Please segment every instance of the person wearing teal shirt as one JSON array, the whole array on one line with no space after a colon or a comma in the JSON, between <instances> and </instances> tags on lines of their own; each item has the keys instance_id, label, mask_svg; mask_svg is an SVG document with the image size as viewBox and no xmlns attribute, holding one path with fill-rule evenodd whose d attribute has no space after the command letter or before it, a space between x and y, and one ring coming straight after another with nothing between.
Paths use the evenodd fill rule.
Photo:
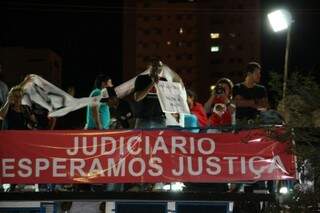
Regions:
<instances>
[{"instance_id":1,"label":"person wearing teal shirt","mask_svg":"<svg viewBox=\"0 0 320 213\"><path fill-rule=\"evenodd\" d=\"M101 102L97 104L93 103L89 105L88 105L87 109L86 120L86 129L109 129L110 123L110 113L109 106L105 103ZM100 96L101 94L101 89L109 87L113 87L111 78L106 75L98 75L95 82L95 89L91 92L90 97Z\"/></svg>"}]
</instances>

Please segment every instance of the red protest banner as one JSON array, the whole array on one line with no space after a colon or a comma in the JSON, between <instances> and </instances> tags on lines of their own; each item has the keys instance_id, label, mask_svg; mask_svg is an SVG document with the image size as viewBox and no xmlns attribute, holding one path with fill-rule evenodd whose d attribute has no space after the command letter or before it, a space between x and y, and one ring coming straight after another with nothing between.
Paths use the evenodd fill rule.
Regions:
<instances>
[{"instance_id":1,"label":"red protest banner","mask_svg":"<svg viewBox=\"0 0 320 213\"><path fill-rule=\"evenodd\" d=\"M258 130L242 131L236 134L230 133L209 134L205 133L194 134L189 132L168 130L160 131L147 131L135 130L111 131L0 131L0 159L1 183L77 183L81 182L90 183L169 182L225 182L292 179L296 179L296 168L293 154L289 152L290 142L279 142L269 138L263 129Z\"/></svg>"}]
</instances>

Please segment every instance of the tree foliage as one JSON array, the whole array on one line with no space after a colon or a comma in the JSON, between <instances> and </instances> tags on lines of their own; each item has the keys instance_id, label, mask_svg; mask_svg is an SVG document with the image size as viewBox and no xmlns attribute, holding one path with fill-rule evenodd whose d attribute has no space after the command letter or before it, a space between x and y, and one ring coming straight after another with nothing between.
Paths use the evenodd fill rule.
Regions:
<instances>
[{"instance_id":1,"label":"tree foliage","mask_svg":"<svg viewBox=\"0 0 320 213\"><path fill-rule=\"evenodd\" d=\"M288 131L292 131L295 144L293 150L297 157L297 166L300 176L299 181L295 186L293 192L289 195L284 203L289 210L289 212L311 212L315 209L319 208L320 200L320 115L320 87L314 77L306 72L297 72L291 73L287 83L287 92L284 99L281 97L282 93L282 79L280 75L273 72L270 77L271 77L269 84L273 92L275 101L278 102L278 111L282 114L285 119Z\"/></svg>"}]
</instances>

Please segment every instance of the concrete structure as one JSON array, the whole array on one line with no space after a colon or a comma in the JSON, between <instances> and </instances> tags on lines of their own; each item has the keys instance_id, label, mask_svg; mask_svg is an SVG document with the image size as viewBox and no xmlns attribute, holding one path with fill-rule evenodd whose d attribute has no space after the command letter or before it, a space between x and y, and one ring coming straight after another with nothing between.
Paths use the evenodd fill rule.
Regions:
<instances>
[{"instance_id":1,"label":"concrete structure","mask_svg":"<svg viewBox=\"0 0 320 213\"><path fill-rule=\"evenodd\" d=\"M209 95L209 87L222 77L227 77L236 82L242 80L241 71L247 62L253 60L260 61L260 35L259 0L227 0L223 1L203 0L155 0L151 1L143 0L135 0L137 1L126 0L124 3L123 56L124 70L123 75L124 81L145 70L147 59L152 56L157 56L161 58L163 62L181 75L187 87L195 89L202 101L206 99Z\"/></svg>"},{"instance_id":2,"label":"concrete structure","mask_svg":"<svg viewBox=\"0 0 320 213\"><path fill-rule=\"evenodd\" d=\"M51 50L49 49L35 49L20 47L2 47L0 50L0 62L3 66L4 75L6 83L10 86L15 85L22 81L24 77L28 74L37 74L58 86L62 85L61 84L61 79L62 61L61 57Z\"/></svg>"}]
</instances>

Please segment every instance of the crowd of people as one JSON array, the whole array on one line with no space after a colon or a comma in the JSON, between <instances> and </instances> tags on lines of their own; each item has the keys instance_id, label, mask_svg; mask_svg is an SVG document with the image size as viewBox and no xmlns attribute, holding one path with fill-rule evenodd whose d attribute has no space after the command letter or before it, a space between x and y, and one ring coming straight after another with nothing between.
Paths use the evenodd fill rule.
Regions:
<instances>
[{"instance_id":1,"label":"crowd of people","mask_svg":"<svg viewBox=\"0 0 320 213\"><path fill-rule=\"evenodd\" d=\"M219 79L211 95L204 105L198 102L196 93L189 89L186 90L187 96L187 103L190 110L190 114L185 114L173 113L169 114L164 112L161 107L155 86L160 81L168 81L177 82L183 85L182 79L174 72L174 78L170 79L163 73L162 64L160 60L155 60L150 63L150 73L138 75L134 84L133 101L129 103L126 101L118 98L114 91L111 78L106 75L99 75L96 80L95 88L90 96L100 96L102 88L106 88L111 95L108 99L104 100L97 106L88 106L87 113L87 129L102 129L117 128L121 127L126 128L164 128L177 125L181 125L186 128L192 128L207 129L238 124L255 124L262 114L268 111L268 100L266 88L259 84L261 76L261 66L255 62L248 63L244 70L244 81L234 85L230 79L226 78ZM168 124L168 116L176 120L175 124ZM122 125L111 125L112 117ZM127 121L134 118L132 123Z\"/></svg>"},{"instance_id":2,"label":"crowd of people","mask_svg":"<svg viewBox=\"0 0 320 213\"><path fill-rule=\"evenodd\" d=\"M181 125L193 132L205 131L210 132L222 131L218 128L233 126L241 124L255 124L263 114L267 112L269 107L267 93L265 87L259 84L261 76L261 66L255 62L249 62L243 70L244 77L243 81L234 85L230 79L226 78L222 78L217 81L212 93L204 105L198 102L196 93L190 89L186 89L186 100L190 110L190 114L168 113L163 112L160 104L155 85L160 81L168 81L177 82L183 85L183 82L179 75L173 71L169 77L164 74L162 62L157 59L153 59L148 66L149 73L138 75L134 81L133 101L124 100L117 97L111 78L105 74L97 75L90 97L101 96L103 89L107 90L108 94L108 98L102 98L99 104L95 102L87 106L86 115L86 123L83 129L94 130L121 129L136 128L163 128ZM28 75L21 84L13 87L9 91L5 83L0 80L0 111L1 129L16 130L45 129L50 130L60 128L56 126L56 119L48 117L48 111L35 103L30 106L26 105L22 105L21 101L24 94L24 85L31 79ZM156 186L144 185L120 185L108 185L106 190L131 190L132 188L145 189L151 189ZM168 124L168 115L176 122Z\"/></svg>"},{"instance_id":3,"label":"crowd of people","mask_svg":"<svg viewBox=\"0 0 320 213\"><path fill-rule=\"evenodd\" d=\"M244 70L244 81L234 85L230 79L226 78L222 78L217 81L211 95L203 105L197 101L197 94L190 89L186 88L187 98L186 100L190 110L190 114L184 115L177 113L168 114L163 112L158 98L155 86L159 81L168 81L177 82L183 85L183 82L177 73L172 72L174 76L169 79L163 74L162 61L153 59L149 65L150 73L138 75L134 84L133 100L130 101L118 98L113 86L112 79L106 74L97 75L90 97L100 96L103 89L107 89L109 96L108 98L104 98L98 103L93 103L88 106L86 112L86 123L84 129L96 129L133 128L165 128L171 125L167 121L169 116L177 121L176 125L184 127L197 127L202 129L233 125L238 124L247 124L254 123L262 113L268 111L268 100L266 88L259 84L261 76L261 66L255 62L248 63ZM23 82L16 86L12 87L10 91L4 82L0 81L0 119L2 122L2 129L55 129L56 119L47 116L49 112L34 102L30 105L22 105L21 100L24 94L23 86L31 79L27 77Z\"/></svg>"}]
</instances>

